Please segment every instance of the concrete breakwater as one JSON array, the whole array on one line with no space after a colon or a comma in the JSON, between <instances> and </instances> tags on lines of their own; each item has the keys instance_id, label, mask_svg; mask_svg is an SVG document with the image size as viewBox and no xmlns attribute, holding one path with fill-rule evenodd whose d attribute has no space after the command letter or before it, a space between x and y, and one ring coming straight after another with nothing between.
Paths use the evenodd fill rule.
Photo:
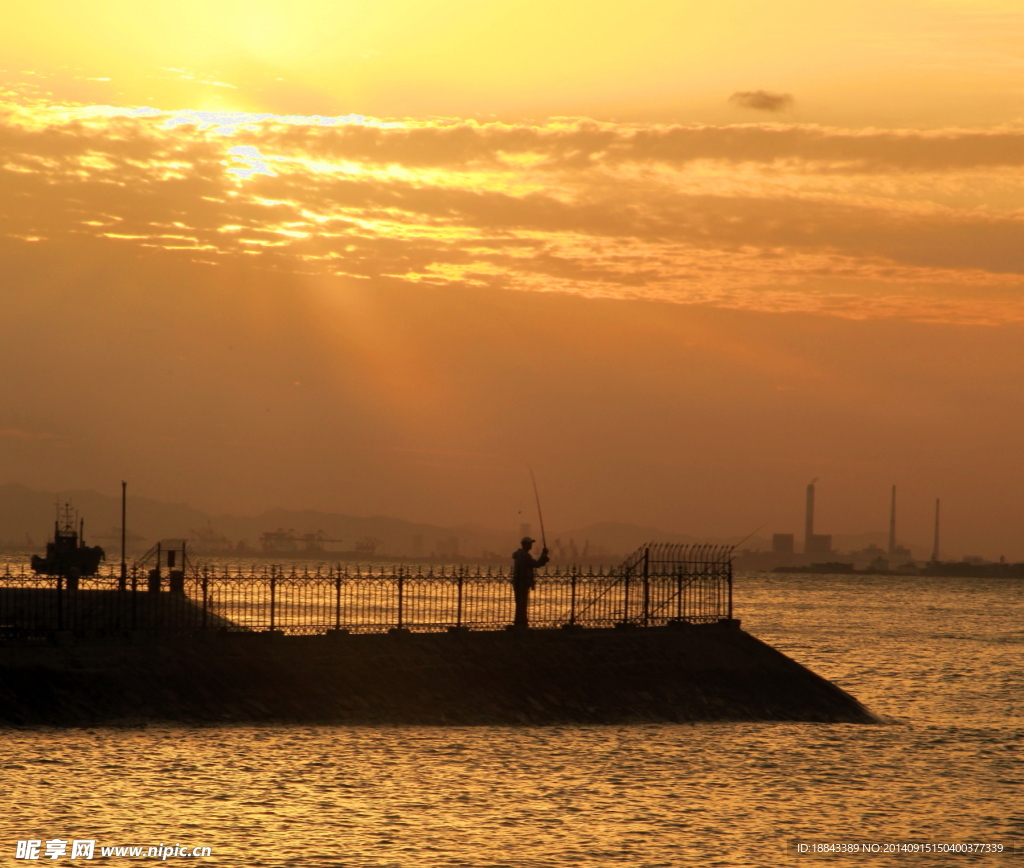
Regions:
<instances>
[{"instance_id":1,"label":"concrete breakwater","mask_svg":"<svg viewBox=\"0 0 1024 868\"><path fill-rule=\"evenodd\" d=\"M127 725L148 722L205 723L275 721L369 724L525 724L767 720L872 723L877 719L849 694L735 626L430 633L290 637L253 633L207 634L205 638L0 648L0 725Z\"/></svg>"}]
</instances>

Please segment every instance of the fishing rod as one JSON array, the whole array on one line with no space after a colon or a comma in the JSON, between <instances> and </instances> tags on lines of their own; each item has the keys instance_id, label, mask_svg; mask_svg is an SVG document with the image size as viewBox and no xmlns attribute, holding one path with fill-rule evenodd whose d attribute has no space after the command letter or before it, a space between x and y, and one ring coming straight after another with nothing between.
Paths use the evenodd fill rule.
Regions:
<instances>
[{"instance_id":1,"label":"fishing rod","mask_svg":"<svg viewBox=\"0 0 1024 868\"><path fill-rule=\"evenodd\" d=\"M731 547L733 549L737 548L741 544L768 525L765 523L750 533L745 537Z\"/></svg>"},{"instance_id":2,"label":"fishing rod","mask_svg":"<svg viewBox=\"0 0 1024 868\"><path fill-rule=\"evenodd\" d=\"M546 542L546 537L543 518L536 481L532 468L528 466L533 486L538 514L542 537L542 545L544 549L547 549Z\"/></svg>"}]
</instances>

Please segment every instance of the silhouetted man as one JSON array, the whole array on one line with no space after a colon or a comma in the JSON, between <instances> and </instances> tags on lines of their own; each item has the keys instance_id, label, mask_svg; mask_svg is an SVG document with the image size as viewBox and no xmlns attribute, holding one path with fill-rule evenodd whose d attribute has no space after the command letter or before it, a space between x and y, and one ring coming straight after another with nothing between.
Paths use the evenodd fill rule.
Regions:
<instances>
[{"instance_id":1,"label":"silhouetted man","mask_svg":"<svg viewBox=\"0 0 1024 868\"><path fill-rule=\"evenodd\" d=\"M547 547L543 548L539 559L534 559L530 551L535 540L529 537L524 537L521 542L521 548L513 553L514 568L512 581L514 594L515 608L514 625L518 627L528 627L528 616L529 594L535 585L534 570L547 564L549 560Z\"/></svg>"}]
</instances>

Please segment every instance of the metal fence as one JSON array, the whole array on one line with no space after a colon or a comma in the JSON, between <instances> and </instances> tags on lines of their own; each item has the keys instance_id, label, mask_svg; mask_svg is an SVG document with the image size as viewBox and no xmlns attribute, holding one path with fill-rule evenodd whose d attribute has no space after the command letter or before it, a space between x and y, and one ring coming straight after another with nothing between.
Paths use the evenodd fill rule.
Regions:
<instances>
[{"instance_id":1,"label":"metal fence","mask_svg":"<svg viewBox=\"0 0 1024 868\"><path fill-rule=\"evenodd\" d=\"M454 628L494 631L512 623L514 606L510 570L490 567L324 566L317 568L272 566L244 571L193 564L187 572L132 569L122 576L114 567L102 575L69 580L34 576L26 572L0 574L0 635L43 635L58 631L113 633L136 630L151 632L184 632L201 630L278 631L290 634L319 634L331 632L437 631ZM573 625L592 627L663 625L672 622L708 623L732 617L731 550L723 548L646 546L619 567L604 569L557 568L539 571L530 602L530 625L545 628Z\"/></svg>"}]
</instances>

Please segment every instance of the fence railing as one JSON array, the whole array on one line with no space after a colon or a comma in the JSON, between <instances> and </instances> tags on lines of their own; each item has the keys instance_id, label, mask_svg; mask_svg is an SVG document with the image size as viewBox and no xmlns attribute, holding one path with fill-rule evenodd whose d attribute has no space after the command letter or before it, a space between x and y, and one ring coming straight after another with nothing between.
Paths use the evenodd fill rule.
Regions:
<instances>
[{"instance_id":1,"label":"fence railing","mask_svg":"<svg viewBox=\"0 0 1024 868\"><path fill-rule=\"evenodd\" d=\"M127 631L184 632L204 630L277 631L292 634L320 634L330 632L439 631L454 628L493 630L512 624L514 609L510 571L502 568L377 566L367 567L342 565L314 568L212 569L208 565L160 576L149 570L133 569L123 579L115 567L100 575L69 580L36 576L23 571L0 573L0 635L44 635L57 631L116 633ZM620 625L655 626L671 622L709 623L732 617L732 573L730 560L659 561L648 547L646 558L609 569L557 568L539 572L530 603L530 626L549 628L570 625L597 627Z\"/></svg>"}]
</instances>

